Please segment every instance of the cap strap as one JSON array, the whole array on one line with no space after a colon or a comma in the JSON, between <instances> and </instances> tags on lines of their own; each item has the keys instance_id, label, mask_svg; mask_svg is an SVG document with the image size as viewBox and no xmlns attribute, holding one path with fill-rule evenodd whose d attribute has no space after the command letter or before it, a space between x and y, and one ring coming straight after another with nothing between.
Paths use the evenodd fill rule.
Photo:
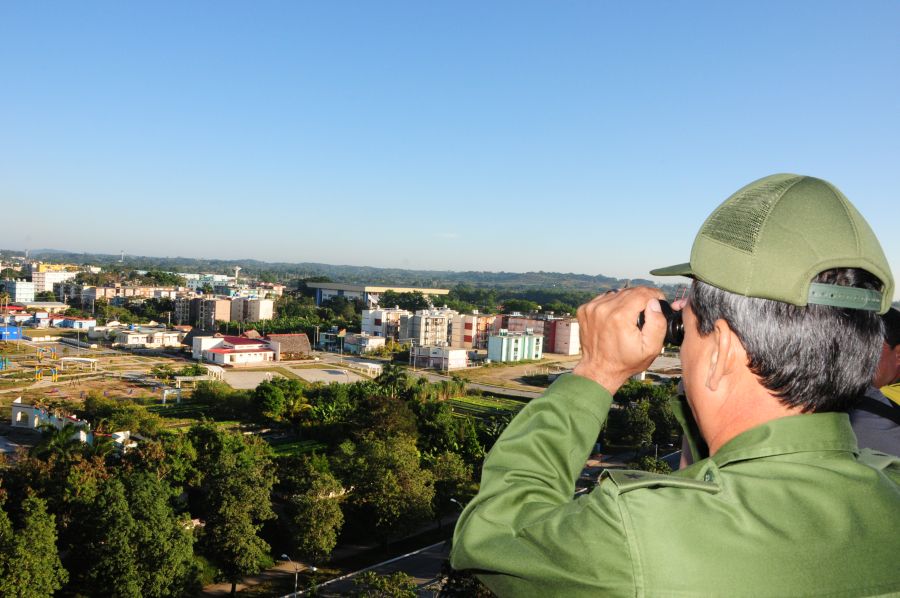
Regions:
<instances>
[{"instance_id":1,"label":"cap strap","mask_svg":"<svg viewBox=\"0 0 900 598\"><path fill-rule=\"evenodd\" d=\"M807 303L836 307L840 307L873 311L880 311L882 304L882 293L873 290L820 283L810 283Z\"/></svg>"}]
</instances>

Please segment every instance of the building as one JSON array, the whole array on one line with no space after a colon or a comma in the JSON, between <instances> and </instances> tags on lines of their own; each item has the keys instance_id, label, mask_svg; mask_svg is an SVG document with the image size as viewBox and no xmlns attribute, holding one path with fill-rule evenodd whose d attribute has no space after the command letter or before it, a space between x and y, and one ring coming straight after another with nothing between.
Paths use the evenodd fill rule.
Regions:
<instances>
[{"instance_id":1,"label":"building","mask_svg":"<svg viewBox=\"0 0 900 598\"><path fill-rule=\"evenodd\" d=\"M554 334L553 341L546 341L545 344L553 349L548 349L548 351L556 354L571 355L576 355L580 353L580 329L577 319L571 318L566 318L552 321Z\"/></svg>"},{"instance_id":2,"label":"building","mask_svg":"<svg viewBox=\"0 0 900 598\"><path fill-rule=\"evenodd\" d=\"M173 287L134 286L117 285L101 287L87 286L82 287L81 296L82 305L91 305L98 300L104 300L112 304L127 299L146 299L172 296L178 290Z\"/></svg>"},{"instance_id":3,"label":"building","mask_svg":"<svg viewBox=\"0 0 900 598\"><path fill-rule=\"evenodd\" d=\"M542 358L543 352L543 335L534 333L529 330L518 333L501 329L498 334L489 337L488 348L488 359L497 362L511 362L527 360L538 360Z\"/></svg>"},{"instance_id":4,"label":"building","mask_svg":"<svg viewBox=\"0 0 900 598\"><path fill-rule=\"evenodd\" d=\"M451 318L450 335L450 346L471 349L487 349L488 339L493 331L493 325L497 317L494 315L480 314L476 312L472 314L457 314Z\"/></svg>"},{"instance_id":5,"label":"building","mask_svg":"<svg viewBox=\"0 0 900 598\"><path fill-rule=\"evenodd\" d=\"M31 275L46 273L59 273L63 272L75 274L82 269L79 266L71 264L49 264L36 261L27 265L26 268Z\"/></svg>"},{"instance_id":6,"label":"building","mask_svg":"<svg viewBox=\"0 0 900 598\"><path fill-rule=\"evenodd\" d=\"M417 346L449 346L451 342L450 330L451 320L458 312L445 308L440 309L420 310L409 316L401 316L400 321L399 342L410 342Z\"/></svg>"},{"instance_id":7,"label":"building","mask_svg":"<svg viewBox=\"0 0 900 598\"><path fill-rule=\"evenodd\" d=\"M32 273L32 281L35 287L35 293L48 292L54 292L54 284L61 283L72 280L77 276L77 272L63 271L47 271L43 272L40 271Z\"/></svg>"},{"instance_id":8,"label":"building","mask_svg":"<svg viewBox=\"0 0 900 598\"><path fill-rule=\"evenodd\" d=\"M343 350L348 353L361 354L367 353L384 347L386 341L385 337L375 336L364 334L347 333L344 340Z\"/></svg>"},{"instance_id":9,"label":"building","mask_svg":"<svg viewBox=\"0 0 900 598\"><path fill-rule=\"evenodd\" d=\"M35 301L35 286L33 282L19 279L17 280L8 280L0 281L0 286L9 296L9 302L16 303L31 303Z\"/></svg>"},{"instance_id":10,"label":"building","mask_svg":"<svg viewBox=\"0 0 900 598\"><path fill-rule=\"evenodd\" d=\"M362 311L361 324L361 332L365 334L393 339L395 341L399 340L400 336L400 321L403 316L411 316L412 313L398 307L391 308L385 307L378 307L371 309L366 309Z\"/></svg>"},{"instance_id":11,"label":"building","mask_svg":"<svg viewBox=\"0 0 900 598\"><path fill-rule=\"evenodd\" d=\"M416 346L411 348L410 355L411 364L415 367L428 368L432 368L444 371L449 371L461 369L468 367L468 350L461 348L456 348L445 346Z\"/></svg>"},{"instance_id":12,"label":"building","mask_svg":"<svg viewBox=\"0 0 900 598\"><path fill-rule=\"evenodd\" d=\"M133 348L144 348L153 349L169 347L181 347L181 341L184 337L184 333L177 331L173 331L158 329L151 329L140 328L136 329L120 330L115 332L113 344L121 346Z\"/></svg>"},{"instance_id":13,"label":"building","mask_svg":"<svg viewBox=\"0 0 900 598\"><path fill-rule=\"evenodd\" d=\"M335 297L344 297L350 300L356 299L362 301L367 308L372 308L378 305L381 296L384 292L391 291L398 293L420 292L427 297L431 297L448 294L450 289L440 289L409 287L361 285L330 283L309 282L305 285L311 289L315 289L316 306L320 306L323 302Z\"/></svg>"},{"instance_id":14,"label":"building","mask_svg":"<svg viewBox=\"0 0 900 598\"><path fill-rule=\"evenodd\" d=\"M96 327L97 323L96 319L90 318L83 318L72 316L63 316L56 315L48 317L50 327L70 328L78 330L87 330Z\"/></svg>"},{"instance_id":15,"label":"building","mask_svg":"<svg viewBox=\"0 0 900 598\"><path fill-rule=\"evenodd\" d=\"M220 321L227 322L231 320L231 300L222 298L213 298L209 299L201 299L199 304L197 325L201 328L207 330L216 330L216 323Z\"/></svg>"},{"instance_id":16,"label":"building","mask_svg":"<svg viewBox=\"0 0 900 598\"><path fill-rule=\"evenodd\" d=\"M248 339L243 337L225 336L201 337L197 336L193 341L192 353L195 359L200 359L205 362L213 363L222 366L236 366L257 364L276 360L276 352L269 346L268 342L262 339Z\"/></svg>"},{"instance_id":17,"label":"building","mask_svg":"<svg viewBox=\"0 0 900 598\"><path fill-rule=\"evenodd\" d=\"M259 299L238 297L232 299L230 312L231 316L231 321L250 322L255 322L265 320L272 320L274 312L274 301L270 299Z\"/></svg>"},{"instance_id":18,"label":"building","mask_svg":"<svg viewBox=\"0 0 900 598\"><path fill-rule=\"evenodd\" d=\"M310 342L308 336L304 333L298 333L294 334L269 334L265 338L269 345L276 353L276 360L305 358L309 356L311 352Z\"/></svg>"}]
</instances>

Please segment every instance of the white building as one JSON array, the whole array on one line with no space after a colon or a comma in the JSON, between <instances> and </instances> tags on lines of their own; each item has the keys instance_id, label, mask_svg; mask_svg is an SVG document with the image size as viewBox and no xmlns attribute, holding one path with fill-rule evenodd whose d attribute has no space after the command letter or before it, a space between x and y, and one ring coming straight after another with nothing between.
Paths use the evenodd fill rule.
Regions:
<instances>
[{"instance_id":1,"label":"white building","mask_svg":"<svg viewBox=\"0 0 900 598\"><path fill-rule=\"evenodd\" d=\"M179 347L184 336L184 333L176 331L145 329L137 329L133 330L120 330L115 333L114 340L114 344L127 347L148 348Z\"/></svg>"},{"instance_id":2,"label":"white building","mask_svg":"<svg viewBox=\"0 0 900 598\"><path fill-rule=\"evenodd\" d=\"M454 348L446 346L416 346L411 348L410 357L411 364L415 367L430 368L446 371L468 368L468 351L462 348Z\"/></svg>"},{"instance_id":3,"label":"white building","mask_svg":"<svg viewBox=\"0 0 900 598\"><path fill-rule=\"evenodd\" d=\"M580 353L580 329L577 319L561 319L553 322L555 333L553 347L547 350L553 353L567 355L575 355Z\"/></svg>"},{"instance_id":4,"label":"white building","mask_svg":"<svg viewBox=\"0 0 900 598\"><path fill-rule=\"evenodd\" d=\"M232 366L249 365L275 361L277 357L276 353L265 340L231 336L197 337L193 338L192 355L197 359L223 366L227 365Z\"/></svg>"},{"instance_id":5,"label":"white building","mask_svg":"<svg viewBox=\"0 0 900 598\"><path fill-rule=\"evenodd\" d=\"M12 303L33 303L35 300L35 286L33 282L19 279L20 280L8 280L0 281L0 285L9 295L9 301Z\"/></svg>"},{"instance_id":6,"label":"white building","mask_svg":"<svg viewBox=\"0 0 900 598\"><path fill-rule=\"evenodd\" d=\"M394 308L382 308L366 309L362 311L361 324L361 329L362 333L375 336L390 338L396 341L399 340L400 326L401 317L409 317L413 313L395 306Z\"/></svg>"},{"instance_id":7,"label":"white building","mask_svg":"<svg viewBox=\"0 0 900 598\"><path fill-rule=\"evenodd\" d=\"M535 334L528 330L523 333L511 333L504 329L500 329L499 334L489 337L488 346L488 359L497 362L512 362L526 360L538 360L542 358L543 352L543 335Z\"/></svg>"},{"instance_id":8,"label":"white building","mask_svg":"<svg viewBox=\"0 0 900 598\"><path fill-rule=\"evenodd\" d=\"M358 354L364 354L385 346L386 339L383 337L364 334L351 334L346 335L344 338L343 351Z\"/></svg>"},{"instance_id":9,"label":"white building","mask_svg":"<svg viewBox=\"0 0 900 598\"><path fill-rule=\"evenodd\" d=\"M458 312L445 308L440 309L420 310L411 316L401 316L400 322L399 341L404 342L411 342L417 346L449 346L451 342L450 330L451 320Z\"/></svg>"},{"instance_id":10,"label":"white building","mask_svg":"<svg viewBox=\"0 0 900 598\"><path fill-rule=\"evenodd\" d=\"M38 293L50 291L54 291L54 283L63 283L67 281L72 280L77 276L77 272L60 271L54 272L50 271L36 272L32 272L32 281L34 284L34 292Z\"/></svg>"}]
</instances>

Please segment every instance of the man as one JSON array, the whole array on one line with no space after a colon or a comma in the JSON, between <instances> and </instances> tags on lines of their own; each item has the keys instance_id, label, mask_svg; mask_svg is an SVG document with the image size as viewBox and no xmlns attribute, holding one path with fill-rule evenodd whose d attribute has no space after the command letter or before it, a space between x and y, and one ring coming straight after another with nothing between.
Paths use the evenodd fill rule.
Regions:
<instances>
[{"instance_id":1,"label":"man","mask_svg":"<svg viewBox=\"0 0 900 598\"><path fill-rule=\"evenodd\" d=\"M772 175L742 188L710 215L695 239L690 263L653 272L659 275L686 275L695 278L690 297L681 304L685 334L682 350L683 377L690 409L711 456L671 476L629 471L607 471L592 494L573 500L575 482L607 416L613 394L630 376L648 367L661 350L666 326L657 289L635 288L600 296L579 309L583 355L572 374L559 379L512 421L485 460L480 492L465 509L457 525L451 558L455 569L472 569L499 596L822 596L854 596L900 593L900 570L895 561L900 548L900 464L896 458L859 451L845 412L872 380L881 325L877 314L888 310L894 282L883 253L869 226L840 192L825 181L797 175ZM644 325L635 324L643 311Z\"/></svg>"},{"instance_id":2,"label":"man","mask_svg":"<svg viewBox=\"0 0 900 598\"><path fill-rule=\"evenodd\" d=\"M858 440L859 446L895 455L900 455L900 391L900 327L900 311L892 307L882 318L885 330L880 357L872 383L863 399L850 413L850 420Z\"/></svg>"}]
</instances>

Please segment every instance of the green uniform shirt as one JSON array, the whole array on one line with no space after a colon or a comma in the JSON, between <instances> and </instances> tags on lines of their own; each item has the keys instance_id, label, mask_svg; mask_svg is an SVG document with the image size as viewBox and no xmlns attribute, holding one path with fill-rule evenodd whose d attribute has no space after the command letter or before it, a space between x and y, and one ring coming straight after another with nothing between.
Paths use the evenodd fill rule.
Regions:
<instances>
[{"instance_id":1,"label":"green uniform shirt","mask_svg":"<svg viewBox=\"0 0 900 598\"><path fill-rule=\"evenodd\" d=\"M509 425L485 460L480 492L465 509L456 527L451 558L455 569L475 569L482 581L500 596L860 596L900 594L900 459L863 451L861 457L846 414L827 413L792 416L775 420L735 437L711 457L669 476L633 471L604 472L599 486L590 494L573 500L576 481L605 421L612 399L602 386L576 375L562 376L542 397L531 402Z\"/></svg>"}]
</instances>

